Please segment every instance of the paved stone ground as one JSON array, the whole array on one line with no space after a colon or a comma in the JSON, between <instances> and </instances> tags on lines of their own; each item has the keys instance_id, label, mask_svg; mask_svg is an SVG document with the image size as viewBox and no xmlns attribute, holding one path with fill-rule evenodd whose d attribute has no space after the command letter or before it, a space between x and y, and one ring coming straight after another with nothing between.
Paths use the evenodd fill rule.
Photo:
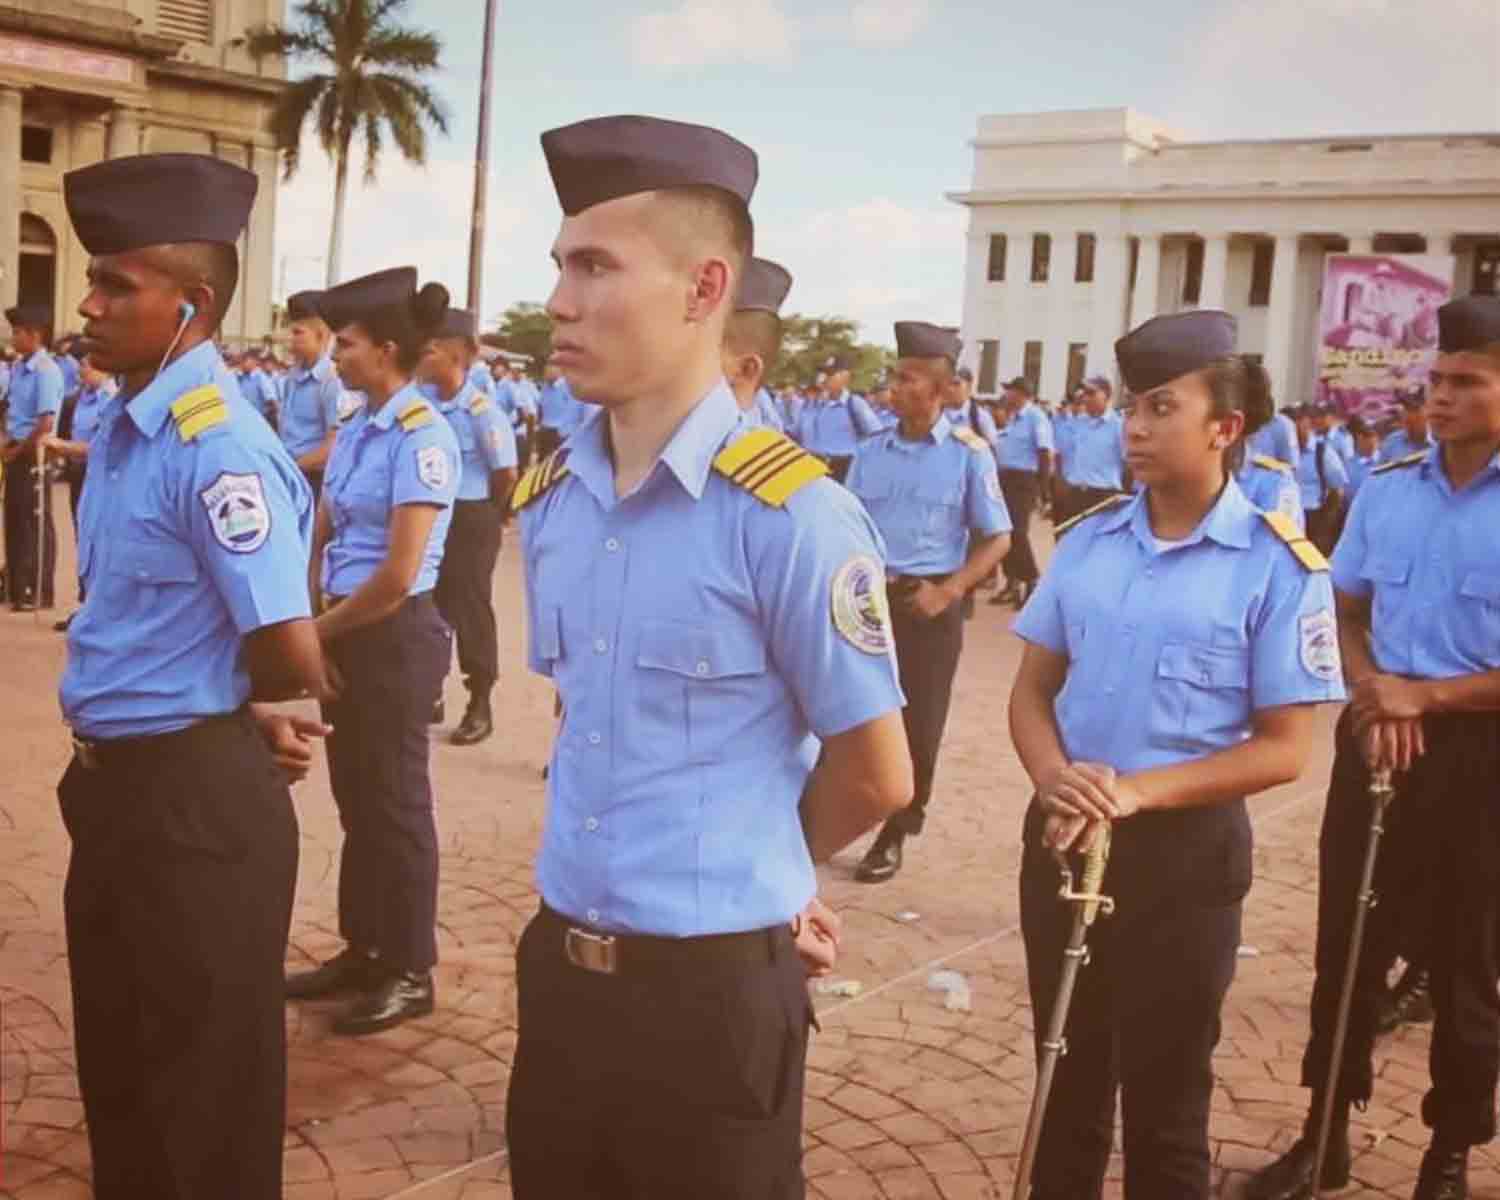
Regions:
<instances>
[{"instance_id":1,"label":"paved stone ground","mask_svg":"<svg viewBox=\"0 0 1500 1200\"><path fill-rule=\"evenodd\" d=\"M838 977L863 984L859 997L820 997L822 1026L809 1059L806 1162L811 1195L829 1200L963 1200L1007 1196L1032 1076L1024 968L1017 928L1018 833L1028 790L1006 734L1005 697L1019 653L1007 612L982 605L968 635L932 820L897 881L870 889L851 882L852 852L823 871L823 895L844 914L847 946ZM514 1046L513 943L535 903L529 864L538 839L552 714L549 687L521 673L517 548L507 544L495 586L502 622L505 729L479 749L434 748L443 852L439 1010L428 1019L359 1043L330 1038L328 1006L288 1009L291 1084L286 1154L288 1200L362 1200L376 1197L481 1200L509 1197L502 1139L505 1084ZM54 787L69 754L53 696L64 648L51 629L7 612L0 619L0 713L6 770L0 781L0 995L3 1146L0 1197L53 1200L88 1196L88 1153L75 1081L60 901L67 846L55 809ZM1227 1004L1212 1122L1220 1195L1236 1196L1245 1174L1288 1144L1306 1103L1296 1083L1310 979L1316 835L1329 754L1326 729L1317 758L1301 784L1256 799L1257 879L1247 906L1245 955ZM1376 1100L1358 1121L1354 1197L1408 1197L1426 1135L1417 1117L1426 1074L1426 1029L1408 1029L1382 1051ZM335 895L338 831L325 776L320 772L297 790L303 852L289 964L310 963L336 946ZM925 981L939 965L964 973L972 990L972 1013L949 1012ZM1472 1175L1476 1196L1500 1197L1500 1158L1477 1154ZM462 703L456 681L449 688L450 712ZM1119 1195L1117 1159L1108 1195Z\"/></svg>"}]
</instances>

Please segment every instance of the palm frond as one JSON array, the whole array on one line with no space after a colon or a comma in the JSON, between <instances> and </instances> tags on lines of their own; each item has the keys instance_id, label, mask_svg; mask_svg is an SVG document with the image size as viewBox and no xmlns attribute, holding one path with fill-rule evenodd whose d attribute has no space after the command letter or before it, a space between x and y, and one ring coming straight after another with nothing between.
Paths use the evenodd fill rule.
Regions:
<instances>
[{"instance_id":1,"label":"palm frond","mask_svg":"<svg viewBox=\"0 0 1500 1200\"><path fill-rule=\"evenodd\" d=\"M320 74L309 76L291 83L279 99L272 115L272 132L282 157L284 179L291 179L300 165L300 147L302 131L309 115L331 89L333 81L330 76Z\"/></svg>"},{"instance_id":2,"label":"palm frond","mask_svg":"<svg viewBox=\"0 0 1500 1200\"><path fill-rule=\"evenodd\" d=\"M421 71L435 68L441 59L442 41L433 33L405 28L375 30L365 43L363 59L372 65Z\"/></svg>"}]
</instances>

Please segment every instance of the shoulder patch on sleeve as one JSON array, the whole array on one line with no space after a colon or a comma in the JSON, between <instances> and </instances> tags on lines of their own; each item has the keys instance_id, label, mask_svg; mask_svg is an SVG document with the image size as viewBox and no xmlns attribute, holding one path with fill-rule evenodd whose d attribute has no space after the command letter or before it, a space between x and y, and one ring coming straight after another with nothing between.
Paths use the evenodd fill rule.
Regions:
<instances>
[{"instance_id":1,"label":"shoulder patch on sleeve","mask_svg":"<svg viewBox=\"0 0 1500 1200\"><path fill-rule=\"evenodd\" d=\"M1375 475L1387 473L1402 468L1418 465L1427 458L1429 452L1424 450L1380 465L1374 468L1370 474Z\"/></svg>"},{"instance_id":2,"label":"shoulder patch on sleeve","mask_svg":"<svg viewBox=\"0 0 1500 1200\"><path fill-rule=\"evenodd\" d=\"M409 432L419 429L431 423L433 419L432 409L424 401L415 401L397 414L397 420L404 431Z\"/></svg>"},{"instance_id":3,"label":"shoulder patch on sleeve","mask_svg":"<svg viewBox=\"0 0 1500 1200\"><path fill-rule=\"evenodd\" d=\"M1130 496L1121 494L1109 498L1094 505L1059 524L1055 530L1055 534L1059 536L1067 532L1088 518L1110 510L1128 501Z\"/></svg>"},{"instance_id":4,"label":"shoulder patch on sleeve","mask_svg":"<svg viewBox=\"0 0 1500 1200\"><path fill-rule=\"evenodd\" d=\"M479 415L493 407L493 402L489 396L481 392L477 392L474 399L470 402L469 409L470 413L474 415Z\"/></svg>"},{"instance_id":5,"label":"shoulder patch on sleeve","mask_svg":"<svg viewBox=\"0 0 1500 1200\"><path fill-rule=\"evenodd\" d=\"M953 425L950 432L954 438L973 450L980 452L988 451L990 448L988 443L982 436L966 425Z\"/></svg>"},{"instance_id":6,"label":"shoulder patch on sleeve","mask_svg":"<svg viewBox=\"0 0 1500 1200\"><path fill-rule=\"evenodd\" d=\"M828 474L828 468L821 460L808 453L786 436L769 428L759 427L748 431L734 440L715 457L713 464L715 470L771 507L783 507L789 498L804 487Z\"/></svg>"},{"instance_id":7,"label":"shoulder patch on sleeve","mask_svg":"<svg viewBox=\"0 0 1500 1200\"><path fill-rule=\"evenodd\" d=\"M1324 572L1329 570L1329 562L1305 535L1295 522L1279 511L1261 511L1260 516L1271 529L1288 547L1304 568L1311 572Z\"/></svg>"},{"instance_id":8,"label":"shoulder patch on sleeve","mask_svg":"<svg viewBox=\"0 0 1500 1200\"><path fill-rule=\"evenodd\" d=\"M1287 474L1295 473L1293 466L1273 457L1266 455L1255 455L1251 458L1252 463L1262 468Z\"/></svg>"},{"instance_id":9,"label":"shoulder patch on sleeve","mask_svg":"<svg viewBox=\"0 0 1500 1200\"><path fill-rule=\"evenodd\" d=\"M185 393L171 404L171 414L181 440L189 444L204 431L222 424L229 419L228 405L216 384L208 384Z\"/></svg>"},{"instance_id":10,"label":"shoulder patch on sleeve","mask_svg":"<svg viewBox=\"0 0 1500 1200\"><path fill-rule=\"evenodd\" d=\"M541 497L569 473L565 464L566 456L564 450L558 450L539 463L530 468L523 474L513 490L510 502L513 511L519 511Z\"/></svg>"},{"instance_id":11,"label":"shoulder patch on sleeve","mask_svg":"<svg viewBox=\"0 0 1500 1200\"><path fill-rule=\"evenodd\" d=\"M865 653L875 655L888 653L892 646L889 611L886 595L885 572L878 560L871 555L857 555L846 562L834 576L831 589L831 612L834 625L839 634L851 645Z\"/></svg>"}]
</instances>

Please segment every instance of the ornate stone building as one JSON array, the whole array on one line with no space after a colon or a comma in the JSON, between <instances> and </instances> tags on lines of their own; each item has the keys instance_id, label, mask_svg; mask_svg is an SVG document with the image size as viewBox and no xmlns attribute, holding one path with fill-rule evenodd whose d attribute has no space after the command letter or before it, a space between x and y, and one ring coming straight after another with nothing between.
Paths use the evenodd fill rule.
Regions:
<instances>
[{"instance_id":1,"label":"ornate stone building","mask_svg":"<svg viewBox=\"0 0 1500 1200\"><path fill-rule=\"evenodd\" d=\"M262 337L271 327L274 221L278 163L269 123L273 104L284 85L278 60L256 64L245 51L228 44L252 25L284 19L284 0L0 0L0 302L51 301L60 333L79 328L76 308L83 295L87 257L70 230L61 193L64 172L106 158L153 152L209 153L254 170L260 179L259 197L241 246L242 280L223 327L227 340L241 342Z\"/></svg>"}]
</instances>

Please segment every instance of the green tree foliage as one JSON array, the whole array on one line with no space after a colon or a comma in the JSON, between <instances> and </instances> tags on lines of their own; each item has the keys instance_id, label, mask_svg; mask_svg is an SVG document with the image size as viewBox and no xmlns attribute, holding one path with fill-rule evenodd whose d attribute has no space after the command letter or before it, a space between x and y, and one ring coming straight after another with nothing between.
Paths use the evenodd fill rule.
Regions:
<instances>
[{"instance_id":1,"label":"green tree foliage","mask_svg":"<svg viewBox=\"0 0 1500 1200\"><path fill-rule=\"evenodd\" d=\"M544 307L537 303L518 302L507 308L502 315L495 330L482 336L485 345L530 357L534 370L539 370L551 353L553 324Z\"/></svg>"},{"instance_id":2,"label":"green tree foliage","mask_svg":"<svg viewBox=\"0 0 1500 1200\"><path fill-rule=\"evenodd\" d=\"M789 384L802 387L811 381L829 357L840 354L849 356L853 364L851 387L857 391L869 391L877 376L894 362L894 354L883 347L857 341L858 323L849 318L834 316L807 317L797 313L783 316L783 345L780 360L771 377L774 387Z\"/></svg>"}]
</instances>

